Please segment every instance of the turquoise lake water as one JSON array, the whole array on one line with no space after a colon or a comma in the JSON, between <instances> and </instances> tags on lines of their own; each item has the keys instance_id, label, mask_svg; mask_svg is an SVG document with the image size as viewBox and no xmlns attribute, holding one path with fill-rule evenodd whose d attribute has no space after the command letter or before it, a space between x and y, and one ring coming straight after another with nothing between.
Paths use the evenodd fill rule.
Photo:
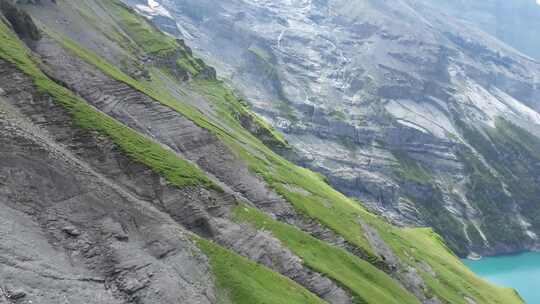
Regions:
<instances>
[{"instance_id":1,"label":"turquoise lake water","mask_svg":"<svg viewBox=\"0 0 540 304\"><path fill-rule=\"evenodd\" d=\"M464 263L469 267L477 274L487 280L498 285L502 286L515 288L525 300L527 304L540 304L540 253L525 253L517 255L505 256L484 258L478 261L465 260Z\"/></svg>"}]
</instances>

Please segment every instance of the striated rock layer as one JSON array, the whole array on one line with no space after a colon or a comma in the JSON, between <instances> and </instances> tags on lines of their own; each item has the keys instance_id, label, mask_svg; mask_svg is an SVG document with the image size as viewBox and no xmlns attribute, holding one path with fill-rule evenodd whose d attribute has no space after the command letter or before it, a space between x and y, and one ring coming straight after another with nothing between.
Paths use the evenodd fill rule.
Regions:
<instances>
[{"instance_id":1,"label":"striated rock layer","mask_svg":"<svg viewBox=\"0 0 540 304\"><path fill-rule=\"evenodd\" d=\"M332 184L347 195L358 198L372 209L398 224L434 227L457 253L464 256L470 253L496 254L537 248L540 230L539 195L540 89L540 63L515 49L531 54L532 39L528 45L491 35L489 22L476 25L466 20L473 20L480 8L466 7L472 13L462 16L465 4L458 1L321 1L317 0L297 1L234 0L218 1L162 0L150 6L146 1L130 0L131 5L167 31L172 22L177 23L172 35L180 35L246 95L254 110L283 132L296 151L291 159L326 175ZM540 7L514 4L509 10L514 15L536 14ZM501 7L490 1L483 15L499 16ZM523 36L534 30L523 22Z\"/></svg>"}]
</instances>

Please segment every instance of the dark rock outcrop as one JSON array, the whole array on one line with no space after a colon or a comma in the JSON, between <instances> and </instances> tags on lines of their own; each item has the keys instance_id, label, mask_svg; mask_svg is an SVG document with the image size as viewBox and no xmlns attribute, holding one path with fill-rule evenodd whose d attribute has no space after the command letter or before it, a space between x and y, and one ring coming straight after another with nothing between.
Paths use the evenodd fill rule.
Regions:
<instances>
[{"instance_id":1,"label":"dark rock outcrop","mask_svg":"<svg viewBox=\"0 0 540 304\"><path fill-rule=\"evenodd\" d=\"M29 15L25 12L19 9L9 0L0 0L0 10L4 17L9 21L12 26L14 30L22 39L29 40L39 40L41 36L38 29Z\"/></svg>"}]
</instances>

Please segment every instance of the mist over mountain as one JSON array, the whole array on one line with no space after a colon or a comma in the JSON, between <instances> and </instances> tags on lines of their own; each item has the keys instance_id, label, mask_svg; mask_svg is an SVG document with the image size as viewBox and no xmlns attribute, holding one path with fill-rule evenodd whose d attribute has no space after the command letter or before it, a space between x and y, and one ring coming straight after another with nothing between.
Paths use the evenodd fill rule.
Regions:
<instances>
[{"instance_id":1,"label":"mist over mountain","mask_svg":"<svg viewBox=\"0 0 540 304\"><path fill-rule=\"evenodd\" d=\"M469 22L486 32L490 34L523 53L535 59L540 59L540 39L534 30L540 26L540 2L532 0L494 1L466 1L468 0L454 1L437 0L433 1L425 1L428 5L440 8L449 15Z\"/></svg>"}]
</instances>

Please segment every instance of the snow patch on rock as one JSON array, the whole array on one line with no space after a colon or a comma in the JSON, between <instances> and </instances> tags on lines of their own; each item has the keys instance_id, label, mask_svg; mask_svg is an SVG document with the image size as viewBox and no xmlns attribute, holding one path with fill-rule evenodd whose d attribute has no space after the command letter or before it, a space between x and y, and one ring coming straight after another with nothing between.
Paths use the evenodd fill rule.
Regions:
<instances>
[{"instance_id":1,"label":"snow patch on rock","mask_svg":"<svg viewBox=\"0 0 540 304\"><path fill-rule=\"evenodd\" d=\"M426 133L428 132L440 138L447 138L449 133L452 134L459 134L448 117L443 112L433 105L425 103L421 104L410 100L393 100L386 105L386 110L399 120L397 121L406 126L414 128Z\"/></svg>"},{"instance_id":2,"label":"snow patch on rock","mask_svg":"<svg viewBox=\"0 0 540 304\"><path fill-rule=\"evenodd\" d=\"M511 110L503 103L482 86L470 81L461 94L458 95L459 101L464 108L469 120L482 122L494 128L497 117L501 116L501 114L507 113Z\"/></svg>"},{"instance_id":3,"label":"snow patch on rock","mask_svg":"<svg viewBox=\"0 0 540 304\"><path fill-rule=\"evenodd\" d=\"M535 124L536 125L540 125L540 114L514 98L506 93L496 88L493 90L493 94L503 103L508 107L511 112L507 114L512 114L529 123Z\"/></svg>"},{"instance_id":4,"label":"snow patch on rock","mask_svg":"<svg viewBox=\"0 0 540 304\"><path fill-rule=\"evenodd\" d=\"M135 5L136 9L140 11L142 13L146 15L153 16L162 16L170 18L173 18L169 11L165 8L158 2L154 0L148 0L146 5L138 4L140 5Z\"/></svg>"}]
</instances>

